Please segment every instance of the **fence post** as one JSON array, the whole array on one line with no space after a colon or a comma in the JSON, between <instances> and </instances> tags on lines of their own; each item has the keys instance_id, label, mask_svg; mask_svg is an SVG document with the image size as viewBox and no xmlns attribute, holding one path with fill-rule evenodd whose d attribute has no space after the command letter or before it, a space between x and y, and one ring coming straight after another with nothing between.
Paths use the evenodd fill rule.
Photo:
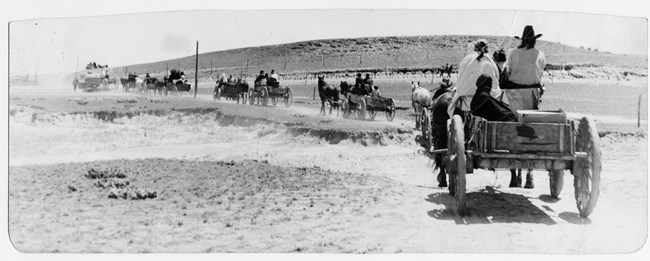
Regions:
<instances>
[{"instance_id":1,"label":"fence post","mask_svg":"<svg viewBox=\"0 0 650 261\"><path fill-rule=\"evenodd\" d=\"M641 102L642 94L639 95L638 104L638 108L637 112L638 118L637 123L637 127L640 127L640 121L641 117L640 114L640 110Z\"/></svg>"},{"instance_id":2,"label":"fence post","mask_svg":"<svg viewBox=\"0 0 650 261\"><path fill-rule=\"evenodd\" d=\"M196 99L198 87L198 55L199 43L197 40L196 49L195 67L195 86L194 99Z\"/></svg>"}]
</instances>

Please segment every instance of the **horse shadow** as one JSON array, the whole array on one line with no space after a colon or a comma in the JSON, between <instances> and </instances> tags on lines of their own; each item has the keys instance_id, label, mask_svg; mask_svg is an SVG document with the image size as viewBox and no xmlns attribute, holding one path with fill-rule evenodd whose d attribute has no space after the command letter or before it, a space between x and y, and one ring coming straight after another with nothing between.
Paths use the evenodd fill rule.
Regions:
<instances>
[{"instance_id":1,"label":"horse shadow","mask_svg":"<svg viewBox=\"0 0 650 261\"><path fill-rule=\"evenodd\" d=\"M466 194L466 211L457 214L455 198L447 193L444 192L431 194L424 200L432 203L444 205L445 209L436 209L426 212L430 217L441 220L452 220L458 225L482 224L501 223L529 223L551 225L557 224L553 219L533 204L525 196L499 191L489 186L479 191Z\"/></svg>"}]
</instances>

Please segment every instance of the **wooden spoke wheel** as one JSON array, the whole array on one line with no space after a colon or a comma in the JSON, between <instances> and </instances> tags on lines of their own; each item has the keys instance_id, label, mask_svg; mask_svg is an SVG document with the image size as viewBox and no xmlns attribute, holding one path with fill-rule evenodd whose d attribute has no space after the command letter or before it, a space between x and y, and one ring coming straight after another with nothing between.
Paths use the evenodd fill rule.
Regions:
<instances>
[{"instance_id":1,"label":"wooden spoke wheel","mask_svg":"<svg viewBox=\"0 0 650 261\"><path fill-rule=\"evenodd\" d=\"M255 95L254 90L250 90L248 93L249 97L249 103L250 105L254 105L255 103Z\"/></svg>"},{"instance_id":2,"label":"wooden spoke wheel","mask_svg":"<svg viewBox=\"0 0 650 261\"><path fill-rule=\"evenodd\" d=\"M286 108L290 107L292 103L292 92L291 88L287 87L287 92L284 96L284 104Z\"/></svg>"},{"instance_id":3,"label":"wooden spoke wheel","mask_svg":"<svg viewBox=\"0 0 650 261\"><path fill-rule=\"evenodd\" d=\"M389 121L393 121L394 119L396 110L394 102L392 99L390 99L390 103L388 107L387 106L387 110L385 113L386 119Z\"/></svg>"},{"instance_id":4,"label":"wooden spoke wheel","mask_svg":"<svg viewBox=\"0 0 650 261\"><path fill-rule=\"evenodd\" d=\"M600 173L602 168L601 163L601 157L600 142L597 130L593 120L584 117L580 121L578 128L578 133L576 139L576 151L584 152L588 153L586 158L577 158L574 162L572 172L574 176L574 186L576 202L579 212L582 217L588 217L593 211L596 205L599 195Z\"/></svg>"},{"instance_id":5,"label":"wooden spoke wheel","mask_svg":"<svg viewBox=\"0 0 650 261\"><path fill-rule=\"evenodd\" d=\"M260 93L261 104L262 106L266 106L268 105L269 95L267 88L262 88L262 89Z\"/></svg>"},{"instance_id":6,"label":"wooden spoke wheel","mask_svg":"<svg viewBox=\"0 0 650 261\"><path fill-rule=\"evenodd\" d=\"M360 97L359 102L357 108L357 113L358 119L364 120L366 115L366 103L365 99L361 98Z\"/></svg>"},{"instance_id":7,"label":"wooden spoke wheel","mask_svg":"<svg viewBox=\"0 0 650 261\"><path fill-rule=\"evenodd\" d=\"M553 170L549 171L549 181L550 193L551 197L556 198L558 198L562 190L564 182L564 170Z\"/></svg>"},{"instance_id":8,"label":"wooden spoke wheel","mask_svg":"<svg viewBox=\"0 0 650 261\"><path fill-rule=\"evenodd\" d=\"M342 102L341 109L342 113L342 117L345 118L349 118L349 117L351 113L350 109L350 105L347 99L344 98Z\"/></svg>"},{"instance_id":9,"label":"wooden spoke wheel","mask_svg":"<svg viewBox=\"0 0 650 261\"><path fill-rule=\"evenodd\" d=\"M466 157L465 152L463 124L461 116L455 114L451 121L450 132L448 143L448 162L451 172L449 172L454 188L453 194L456 202L456 210L457 214L461 215L465 212L466 206ZM451 188L450 193L451 195Z\"/></svg>"},{"instance_id":10,"label":"wooden spoke wheel","mask_svg":"<svg viewBox=\"0 0 650 261\"><path fill-rule=\"evenodd\" d=\"M215 95L214 99L216 100L220 100L221 96L221 88L217 88L215 91Z\"/></svg>"},{"instance_id":11,"label":"wooden spoke wheel","mask_svg":"<svg viewBox=\"0 0 650 261\"><path fill-rule=\"evenodd\" d=\"M430 149L433 144L432 141L432 130L431 117L427 109L423 109L421 115L422 113L421 120L421 134L423 139L424 139L427 151Z\"/></svg>"},{"instance_id":12,"label":"wooden spoke wheel","mask_svg":"<svg viewBox=\"0 0 650 261\"><path fill-rule=\"evenodd\" d=\"M377 112L373 110L372 111L368 111L368 115L370 120L374 120L376 116Z\"/></svg>"}]
</instances>

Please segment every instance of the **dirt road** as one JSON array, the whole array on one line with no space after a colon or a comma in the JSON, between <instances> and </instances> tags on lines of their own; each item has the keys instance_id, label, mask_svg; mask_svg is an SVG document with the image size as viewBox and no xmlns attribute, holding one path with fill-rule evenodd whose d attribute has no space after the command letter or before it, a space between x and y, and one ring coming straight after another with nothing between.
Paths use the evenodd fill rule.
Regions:
<instances>
[{"instance_id":1,"label":"dirt road","mask_svg":"<svg viewBox=\"0 0 650 261\"><path fill-rule=\"evenodd\" d=\"M29 252L223 252L482 253L618 253L634 251L643 245L647 236L647 139L645 133L610 133L602 137L603 165L600 199L594 213L588 218L578 218L570 173L566 173L564 189L558 202L549 196L548 178L544 172L535 172L535 189L508 188L509 172L478 171L467 178L469 216L460 217L451 212L453 201L446 189L436 187L432 163L415 142L412 120L402 113L391 123L382 118L372 122L318 115L318 105L298 103L289 108L268 108L213 101L206 95L197 100L180 97L165 98L118 93L74 93L54 89L48 92L15 91L10 93L9 142L9 230L12 241L19 250ZM108 171L112 168L123 170L130 187L155 191L157 198L142 200L108 198L110 189L95 186L97 181L84 176L91 169Z\"/></svg>"}]
</instances>

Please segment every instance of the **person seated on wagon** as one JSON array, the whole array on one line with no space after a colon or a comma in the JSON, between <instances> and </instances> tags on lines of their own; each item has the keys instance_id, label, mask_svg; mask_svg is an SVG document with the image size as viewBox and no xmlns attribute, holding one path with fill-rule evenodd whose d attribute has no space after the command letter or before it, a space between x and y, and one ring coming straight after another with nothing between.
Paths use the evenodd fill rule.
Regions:
<instances>
[{"instance_id":1,"label":"person seated on wagon","mask_svg":"<svg viewBox=\"0 0 650 261\"><path fill-rule=\"evenodd\" d=\"M485 55L488 51L488 45L486 40L482 39L475 42L473 52L464 57L459 66L458 73L458 79L456 87L456 91L448 108L448 114L452 118L457 107L466 114L470 112L470 106L472 98L476 91L476 82L479 76L484 74L492 79L491 86L490 95L495 98L507 104L508 102L507 97L503 95L498 83L499 75L498 67L490 55Z\"/></svg>"},{"instance_id":2,"label":"person seated on wagon","mask_svg":"<svg viewBox=\"0 0 650 261\"><path fill-rule=\"evenodd\" d=\"M265 79L264 71L263 70L259 72L261 73L256 77L256 78L254 82L254 86L257 87L261 86L262 84L262 80Z\"/></svg>"},{"instance_id":3,"label":"person seated on wagon","mask_svg":"<svg viewBox=\"0 0 650 261\"><path fill-rule=\"evenodd\" d=\"M235 80L232 74L229 74L228 79L227 77L227 82L230 86L231 85L235 83Z\"/></svg>"},{"instance_id":4,"label":"person seated on wagon","mask_svg":"<svg viewBox=\"0 0 650 261\"><path fill-rule=\"evenodd\" d=\"M355 94L359 95L363 84L363 79L361 73L357 73L357 75L355 79L355 83L353 87L350 91L352 94Z\"/></svg>"},{"instance_id":5,"label":"person seated on wagon","mask_svg":"<svg viewBox=\"0 0 650 261\"><path fill-rule=\"evenodd\" d=\"M374 86L373 90L372 91L372 98L376 98L377 99L381 98L381 95L379 90L379 86Z\"/></svg>"},{"instance_id":6,"label":"person seated on wagon","mask_svg":"<svg viewBox=\"0 0 650 261\"><path fill-rule=\"evenodd\" d=\"M510 101L510 105L513 110L535 110L539 109L539 104L544 88L541 84L545 62L545 58L544 53L535 48L536 39L542 36L542 34L536 34L532 26L526 25L521 37L514 37L521 40L521 44L515 49L510 50L505 61L504 72L504 78L501 83L502 87L505 91L506 95Z\"/></svg>"},{"instance_id":7,"label":"person seated on wagon","mask_svg":"<svg viewBox=\"0 0 650 261\"><path fill-rule=\"evenodd\" d=\"M516 122L518 118L508 105L492 97L490 93L492 86L492 78L485 74L481 74L476 81L476 91L473 97L470 105L471 113L476 116L483 118L489 121L501 121Z\"/></svg>"},{"instance_id":8,"label":"person seated on wagon","mask_svg":"<svg viewBox=\"0 0 650 261\"><path fill-rule=\"evenodd\" d=\"M272 70L268 80L268 84L273 87L279 87L279 77L277 73L276 74L274 70Z\"/></svg>"},{"instance_id":9,"label":"person seated on wagon","mask_svg":"<svg viewBox=\"0 0 650 261\"><path fill-rule=\"evenodd\" d=\"M367 72L366 77L363 81L364 90L364 94L362 95L369 95L372 93L372 89L374 85L374 81L370 78L370 73L369 75Z\"/></svg>"}]
</instances>

